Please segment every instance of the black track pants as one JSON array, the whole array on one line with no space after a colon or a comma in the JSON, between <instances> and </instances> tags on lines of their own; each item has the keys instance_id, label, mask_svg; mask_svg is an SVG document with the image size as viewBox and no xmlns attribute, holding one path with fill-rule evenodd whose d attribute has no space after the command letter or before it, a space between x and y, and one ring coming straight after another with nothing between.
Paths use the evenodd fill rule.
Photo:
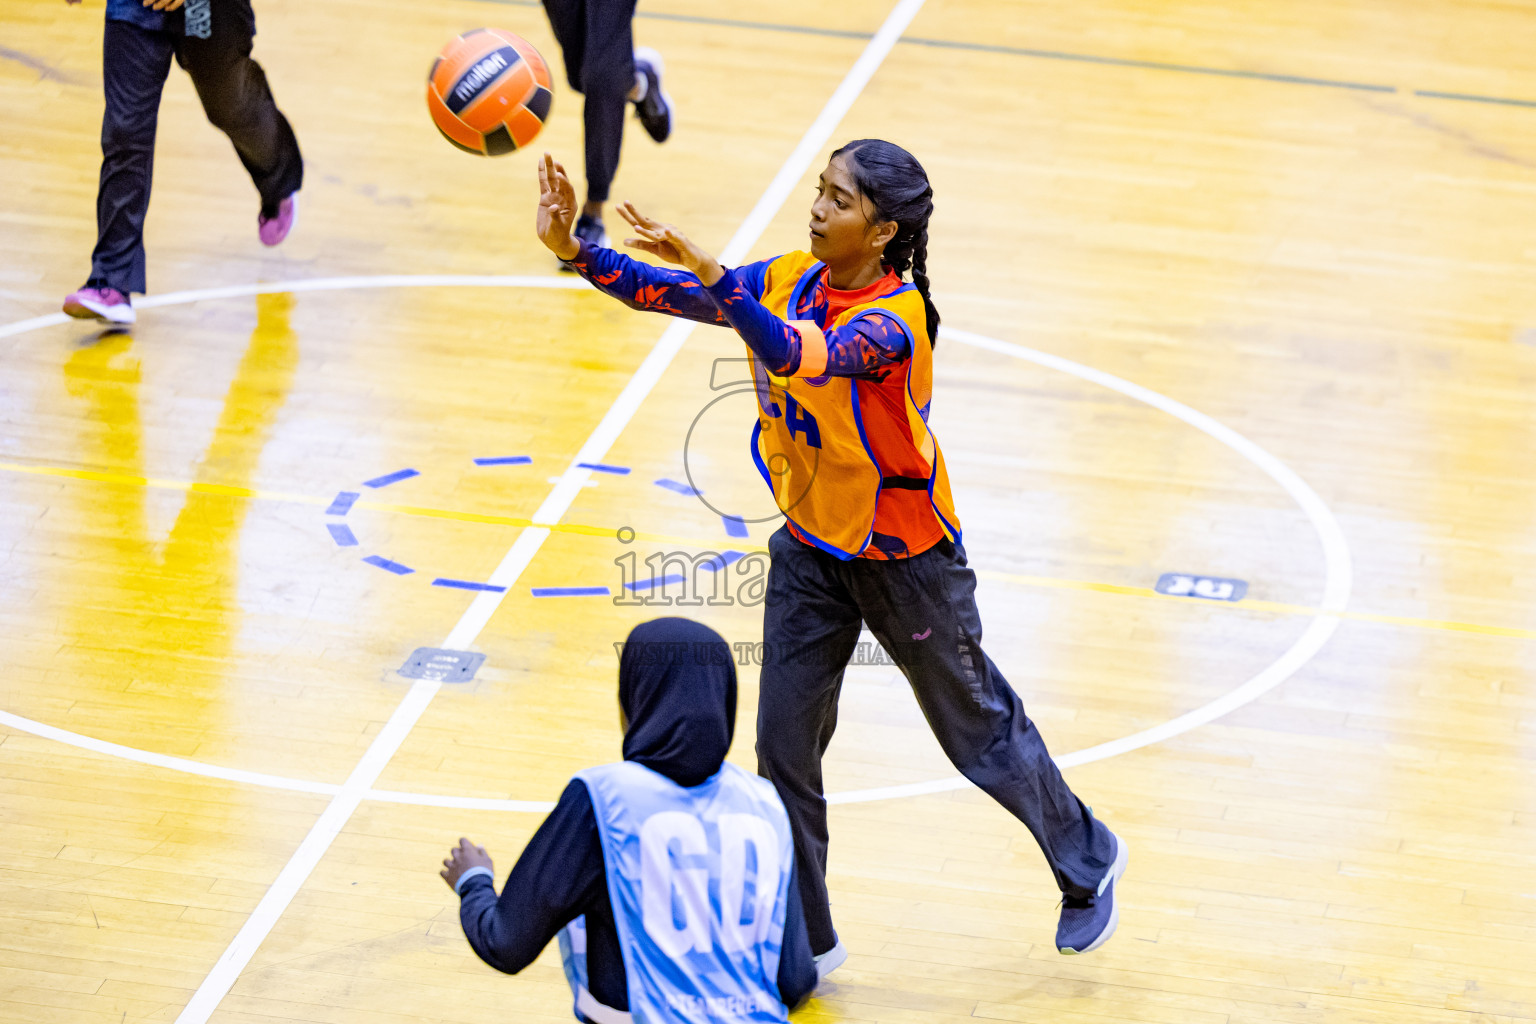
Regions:
<instances>
[{"instance_id":1,"label":"black track pants","mask_svg":"<svg viewBox=\"0 0 1536 1024\"><path fill-rule=\"evenodd\" d=\"M829 835L820 761L835 731L839 690L863 622L891 655L909 681L934 735L959 771L1019 819L1035 837L1063 893L1080 897L1092 894L1112 863L1115 847L1108 830L1070 790L1014 691L980 647L982 629L974 598L975 576L967 567L963 549L946 540L907 560L839 559L802 542L783 527L771 537L757 744L759 773L773 782L788 811L795 840L799 882L812 950L819 955L836 944L825 879Z\"/></svg>"},{"instance_id":2,"label":"black track pants","mask_svg":"<svg viewBox=\"0 0 1536 1024\"><path fill-rule=\"evenodd\" d=\"M570 88L585 95L584 112L585 163L588 201L606 203L619 163L628 95L635 85L632 24L636 0L544 0L545 10L561 48Z\"/></svg>"},{"instance_id":3,"label":"black track pants","mask_svg":"<svg viewBox=\"0 0 1536 1024\"><path fill-rule=\"evenodd\" d=\"M105 107L101 137L103 156L97 206L98 241L92 256L91 284L113 287L125 293L146 291L143 227L150 199L154 149L160 98L173 55L190 76L209 120L228 136L257 189L263 212L274 213L279 202L302 185L302 160L294 131L275 104L262 68L251 57L255 19L248 0L208 0L192 30L207 32L207 36L148 30L124 21L106 21L103 58Z\"/></svg>"}]
</instances>

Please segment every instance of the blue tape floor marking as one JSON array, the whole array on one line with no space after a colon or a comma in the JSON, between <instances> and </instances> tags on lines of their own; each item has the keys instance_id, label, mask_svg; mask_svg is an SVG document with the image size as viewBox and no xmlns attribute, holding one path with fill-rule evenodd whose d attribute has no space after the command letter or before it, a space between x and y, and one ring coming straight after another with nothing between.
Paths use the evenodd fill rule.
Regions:
<instances>
[{"instance_id":1,"label":"blue tape floor marking","mask_svg":"<svg viewBox=\"0 0 1536 1024\"><path fill-rule=\"evenodd\" d=\"M335 516L345 516L361 495L357 492L343 491L338 493L336 497L326 510L325 514Z\"/></svg>"},{"instance_id":2,"label":"blue tape floor marking","mask_svg":"<svg viewBox=\"0 0 1536 1024\"><path fill-rule=\"evenodd\" d=\"M558 587L532 588L533 597L604 596L612 594L608 586L594 587ZM490 584L446 578L436 578L431 585L449 588L502 593L506 588ZM419 475L419 470L407 468L363 482L363 486L376 489ZM345 516L360 496L359 492L340 492L326 511L328 515ZM640 591L684 581L685 576L673 574L657 579L651 578L624 585L627 590ZM531 456L474 457L473 462L478 466L519 465L532 463ZM339 546L356 546L358 541L351 529L344 524L327 523L327 529ZM398 575L412 574L415 570L378 555L372 555L361 560ZM700 566L712 573L725 568L745 556L743 552L727 551ZM688 484L664 478L654 481L656 485L686 496L702 494ZM723 516L726 533L734 537L750 536L741 517ZM627 476L632 468L607 464L582 462L577 465L594 471Z\"/></svg>"},{"instance_id":3,"label":"blue tape floor marking","mask_svg":"<svg viewBox=\"0 0 1536 1024\"><path fill-rule=\"evenodd\" d=\"M707 571L714 572L727 567L744 557L744 552L729 550L698 566Z\"/></svg>"},{"instance_id":4,"label":"blue tape floor marking","mask_svg":"<svg viewBox=\"0 0 1536 1024\"><path fill-rule=\"evenodd\" d=\"M384 487L394 483L420 475L418 470L407 468L363 482L363 486L375 489Z\"/></svg>"},{"instance_id":5,"label":"blue tape floor marking","mask_svg":"<svg viewBox=\"0 0 1536 1024\"><path fill-rule=\"evenodd\" d=\"M370 555L361 560L367 563L376 566L397 575L411 574L416 570L378 555Z\"/></svg>"},{"instance_id":6,"label":"blue tape floor marking","mask_svg":"<svg viewBox=\"0 0 1536 1024\"><path fill-rule=\"evenodd\" d=\"M634 592L661 587L674 583L682 582L687 578L679 574L670 574L659 578L651 577L623 584L624 588Z\"/></svg>"},{"instance_id":7,"label":"blue tape floor marking","mask_svg":"<svg viewBox=\"0 0 1536 1024\"><path fill-rule=\"evenodd\" d=\"M732 537L743 538L748 537L749 533L741 517L729 516L722 516L722 520L727 534Z\"/></svg>"},{"instance_id":8,"label":"blue tape floor marking","mask_svg":"<svg viewBox=\"0 0 1536 1024\"><path fill-rule=\"evenodd\" d=\"M433 586L447 587L468 590L498 593L505 593L506 587L484 583L446 578L437 578L432 581Z\"/></svg>"}]
</instances>

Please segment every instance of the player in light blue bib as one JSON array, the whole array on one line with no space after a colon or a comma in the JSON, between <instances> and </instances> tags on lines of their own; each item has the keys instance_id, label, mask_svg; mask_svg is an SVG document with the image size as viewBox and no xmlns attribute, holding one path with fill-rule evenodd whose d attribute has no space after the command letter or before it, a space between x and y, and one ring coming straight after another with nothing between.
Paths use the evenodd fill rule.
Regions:
<instances>
[{"instance_id":1,"label":"player in light blue bib","mask_svg":"<svg viewBox=\"0 0 1536 1024\"><path fill-rule=\"evenodd\" d=\"M461 920L473 949L491 965L513 974L531 961L557 931L578 1019L599 1024L781 1024L817 983L794 877L793 845L787 816L772 784L723 761L734 728L735 672L726 643L708 627L682 619L661 619L636 627L622 651L619 702L625 722L624 761L579 772L524 852L498 898L488 854L465 839L451 852L442 875L462 894Z\"/></svg>"}]
</instances>

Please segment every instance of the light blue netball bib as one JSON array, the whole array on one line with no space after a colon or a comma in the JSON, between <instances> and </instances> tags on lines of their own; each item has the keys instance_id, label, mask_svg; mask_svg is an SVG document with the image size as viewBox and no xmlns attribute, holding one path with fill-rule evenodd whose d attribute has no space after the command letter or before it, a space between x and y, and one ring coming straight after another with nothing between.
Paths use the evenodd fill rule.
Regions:
<instances>
[{"instance_id":1,"label":"light blue netball bib","mask_svg":"<svg viewBox=\"0 0 1536 1024\"><path fill-rule=\"evenodd\" d=\"M580 1015L603 1024L785 1024L788 1018L777 985L793 854L788 818L771 784L729 764L704 783L689 790L638 764L622 762L577 773L589 791L601 839L607 881L623 954L630 1005L628 1015L597 1003L587 990L585 919L577 919L559 935L562 957Z\"/></svg>"}]
</instances>

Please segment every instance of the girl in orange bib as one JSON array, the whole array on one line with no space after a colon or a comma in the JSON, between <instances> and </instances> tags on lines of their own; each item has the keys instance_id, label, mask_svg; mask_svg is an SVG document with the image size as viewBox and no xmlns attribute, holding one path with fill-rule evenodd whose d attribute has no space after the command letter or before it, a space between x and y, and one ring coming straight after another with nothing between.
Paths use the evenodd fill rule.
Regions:
<instances>
[{"instance_id":1,"label":"girl in orange bib","mask_svg":"<svg viewBox=\"0 0 1536 1024\"><path fill-rule=\"evenodd\" d=\"M857 140L836 151L821 175L810 213L810 249L728 270L673 226L650 219L625 202L618 210L637 233L625 243L685 269L675 272L572 237L577 195L562 167L546 154L540 168L539 237L556 255L601 290L632 307L732 327L746 343L759 396L752 455L787 522L771 539L757 741L758 772L773 782L790 815L810 942L824 976L847 956L832 925L825 878L828 837L820 760L832 736L844 670L865 624L901 668L938 740L957 768L1023 822L1036 838L1064 896L1056 943L1061 953L1085 953L1107 941L1119 918L1113 887L1126 865L1126 846L1070 791L1013 689L980 647L982 630L942 452L927 423L939 316L930 294L925 260L933 190L913 155L886 141Z\"/></svg>"}]
</instances>

